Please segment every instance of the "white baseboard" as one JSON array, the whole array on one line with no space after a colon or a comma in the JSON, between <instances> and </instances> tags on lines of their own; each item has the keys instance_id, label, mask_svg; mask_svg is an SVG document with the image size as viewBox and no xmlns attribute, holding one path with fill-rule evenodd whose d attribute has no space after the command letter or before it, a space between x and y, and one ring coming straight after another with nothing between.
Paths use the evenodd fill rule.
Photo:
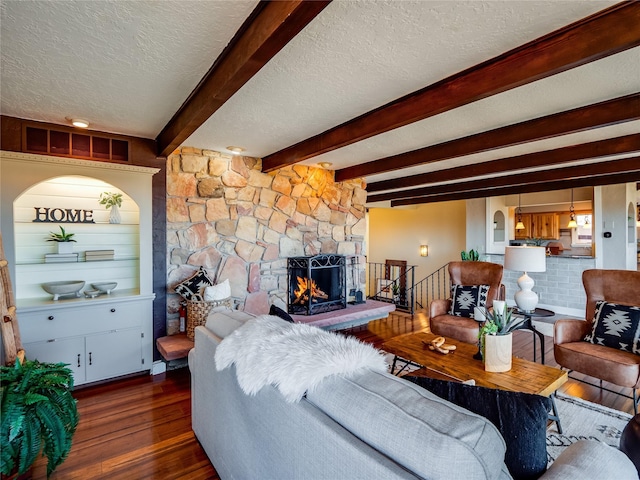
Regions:
<instances>
[{"instance_id":1,"label":"white baseboard","mask_svg":"<svg viewBox=\"0 0 640 480\"><path fill-rule=\"evenodd\" d=\"M164 361L158 360L159 361L154 361L153 364L151 372L152 375L156 375L167 372L166 371L166 364Z\"/></svg>"}]
</instances>

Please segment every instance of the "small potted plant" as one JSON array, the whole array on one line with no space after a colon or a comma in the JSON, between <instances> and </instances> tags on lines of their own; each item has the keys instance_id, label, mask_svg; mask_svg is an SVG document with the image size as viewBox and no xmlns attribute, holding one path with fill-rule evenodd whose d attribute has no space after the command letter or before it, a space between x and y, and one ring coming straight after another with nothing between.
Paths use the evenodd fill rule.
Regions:
<instances>
[{"instance_id":1,"label":"small potted plant","mask_svg":"<svg viewBox=\"0 0 640 480\"><path fill-rule=\"evenodd\" d=\"M392 291L393 299L394 303L398 304L400 301L400 287L397 281L392 284Z\"/></svg>"},{"instance_id":2,"label":"small potted plant","mask_svg":"<svg viewBox=\"0 0 640 480\"><path fill-rule=\"evenodd\" d=\"M28 471L40 453L48 458L47 471L48 477L66 458L71 448L72 441L78 422L78 417L76 401L71 394L73 387L73 378L71 370L64 364L42 363L38 361L16 359L15 366L0 366L1 419L0 426L0 440L2 444L0 470L3 476L21 475Z\"/></svg>"},{"instance_id":3,"label":"small potted plant","mask_svg":"<svg viewBox=\"0 0 640 480\"><path fill-rule=\"evenodd\" d=\"M121 220L119 209L122 205L122 193L104 192L100 194L99 204L104 205L107 209L111 208L109 220L109 223L115 224L119 224Z\"/></svg>"},{"instance_id":4,"label":"small potted plant","mask_svg":"<svg viewBox=\"0 0 640 480\"><path fill-rule=\"evenodd\" d=\"M471 249L468 253L465 251L461 251L461 260L464 261L479 261L479 254L477 250Z\"/></svg>"},{"instance_id":5,"label":"small potted plant","mask_svg":"<svg viewBox=\"0 0 640 480\"><path fill-rule=\"evenodd\" d=\"M512 351L512 332L518 328L524 321L524 317L517 317L513 316L513 310L506 306L505 302L494 301L494 308L485 314L486 320L481 326L479 332L480 349L482 353L485 364L485 370L491 372L503 372L511 369Z\"/></svg>"},{"instance_id":6,"label":"small potted plant","mask_svg":"<svg viewBox=\"0 0 640 480\"><path fill-rule=\"evenodd\" d=\"M59 226L60 230L60 233L51 232L47 241L57 242L58 252L60 254L72 253L73 249L72 242L76 242L76 240L72 238L75 234L73 233L66 232L62 226Z\"/></svg>"}]
</instances>

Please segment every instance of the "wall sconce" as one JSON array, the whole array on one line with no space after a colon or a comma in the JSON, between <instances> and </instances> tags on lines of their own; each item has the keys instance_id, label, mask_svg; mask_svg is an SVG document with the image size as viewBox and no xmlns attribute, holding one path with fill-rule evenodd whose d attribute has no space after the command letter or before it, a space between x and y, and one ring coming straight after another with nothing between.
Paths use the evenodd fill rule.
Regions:
<instances>
[{"instance_id":1,"label":"wall sconce","mask_svg":"<svg viewBox=\"0 0 640 480\"><path fill-rule=\"evenodd\" d=\"M420 256L423 257L427 257L428 255L428 245L421 245L420 248Z\"/></svg>"}]
</instances>

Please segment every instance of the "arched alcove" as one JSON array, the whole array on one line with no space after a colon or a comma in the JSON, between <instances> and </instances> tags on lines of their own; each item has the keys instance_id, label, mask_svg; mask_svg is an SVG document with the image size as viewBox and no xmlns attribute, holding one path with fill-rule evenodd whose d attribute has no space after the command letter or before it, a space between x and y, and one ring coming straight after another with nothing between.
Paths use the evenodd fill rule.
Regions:
<instances>
[{"instance_id":1,"label":"arched alcove","mask_svg":"<svg viewBox=\"0 0 640 480\"><path fill-rule=\"evenodd\" d=\"M106 181L82 175L70 175L49 178L29 187L14 200L13 208L16 273L16 298L36 298L48 295L39 287L42 282L79 279L87 282L116 281L119 289L139 289L139 269L140 235L139 229L140 209L136 202L125 192ZM121 224L110 224L109 219L110 211L98 202L102 192L118 193L122 195ZM62 226L66 232L74 234L73 251L72 256L62 257L57 255L56 242L48 241L51 232L59 233ZM113 251L113 255L95 255L95 253Z\"/></svg>"}]
</instances>

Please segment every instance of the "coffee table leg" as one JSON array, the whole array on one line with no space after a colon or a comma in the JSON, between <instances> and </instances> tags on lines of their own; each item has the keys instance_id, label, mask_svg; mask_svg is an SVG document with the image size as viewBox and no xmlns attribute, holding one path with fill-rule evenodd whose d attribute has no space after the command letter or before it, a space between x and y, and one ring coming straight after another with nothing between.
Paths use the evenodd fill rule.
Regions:
<instances>
[{"instance_id":1,"label":"coffee table leg","mask_svg":"<svg viewBox=\"0 0 640 480\"><path fill-rule=\"evenodd\" d=\"M393 375L394 375L396 364L398 357L397 355L394 355L393 363L392 364L390 373Z\"/></svg>"},{"instance_id":2,"label":"coffee table leg","mask_svg":"<svg viewBox=\"0 0 640 480\"><path fill-rule=\"evenodd\" d=\"M555 401L555 393L552 393L549 398L551 399L552 405L552 412L553 413L549 414L549 419L556 422L558 429L558 433L561 434L563 433L557 408Z\"/></svg>"}]
</instances>

